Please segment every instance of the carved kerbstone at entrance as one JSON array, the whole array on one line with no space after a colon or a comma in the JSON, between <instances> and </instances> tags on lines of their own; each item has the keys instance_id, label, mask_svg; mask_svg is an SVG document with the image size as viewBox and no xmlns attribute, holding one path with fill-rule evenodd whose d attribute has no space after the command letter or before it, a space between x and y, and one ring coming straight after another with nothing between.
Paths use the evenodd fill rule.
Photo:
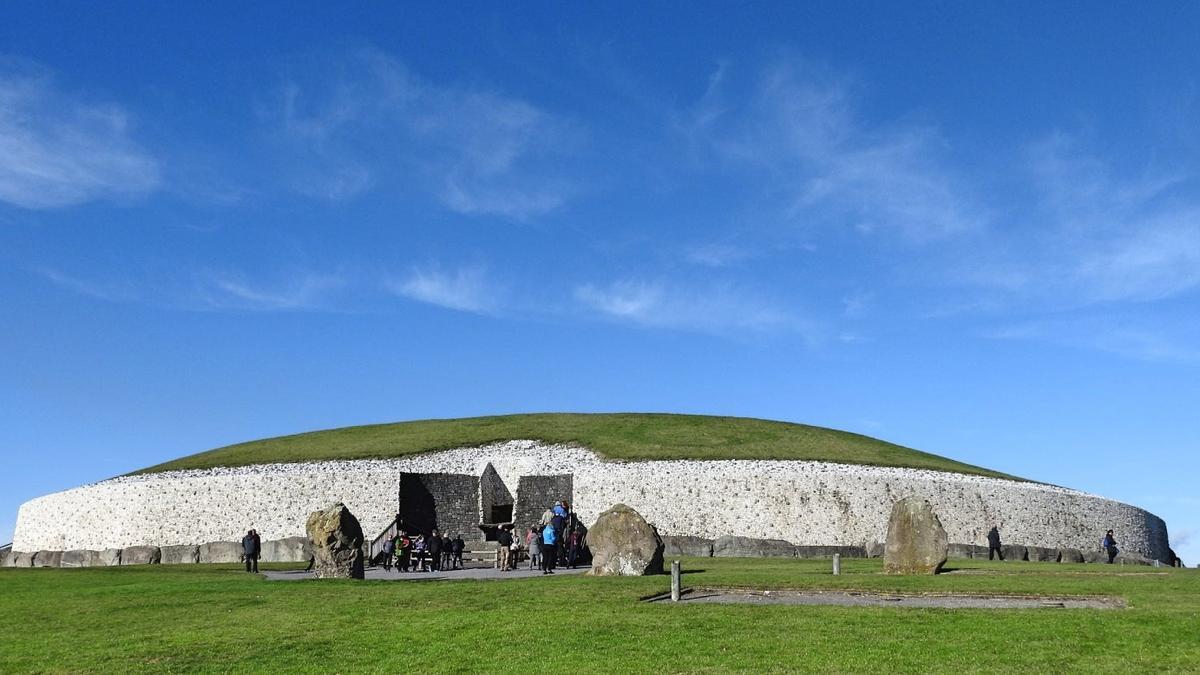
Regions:
<instances>
[{"instance_id":1,"label":"carved kerbstone at entrance","mask_svg":"<svg viewBox=\"0 0 1200 675\"><path fill-rule=\"evenodd\" d=\"M311 513L307 519L306 530L311 543L314 560L313 571L317 578L364 578L364 563L362 550L363 532L357 519L341 502L322 510Z\"/></svg>"},{"instance_id":2,"label":"carved kerbstone at entrance","mask_svg":"<svg viewBox=\"0 0 1200 675\"><path fill-rule=\"evenodd\" d=\"M917 497L908 497L896 502L890 515L885 552L885 572L889 574L936 574L946 562L948 549L948 539L944 529L929 503Z\"/></svg>"},{"instance_id":3,"label":"carved kerbstone at entrance","mask_svg":"<svg viewBox=\"0 0 1200 675\"><path fill-rule=\"evenodd\" d=\"M663 573L664 544L657 532L637 511L623 504L618 504L601 514L593 527L587 532L587 544L594 558L591 574L599 576L637 576Z\"/></svg>"}]
</instances>

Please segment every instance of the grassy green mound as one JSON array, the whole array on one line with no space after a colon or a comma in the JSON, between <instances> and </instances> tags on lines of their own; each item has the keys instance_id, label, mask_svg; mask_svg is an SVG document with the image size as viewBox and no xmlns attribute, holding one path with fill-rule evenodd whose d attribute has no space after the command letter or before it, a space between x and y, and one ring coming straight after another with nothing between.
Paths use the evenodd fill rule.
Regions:
<instances>
[{"instance_id":1,"label":"grassy green mound","mask_svg":"<svg viewBox=\"0 0 1200 675\"><path fill-rule=\"evenodd\" d=\"M554 672L575 673L754 672L885 672L889 673L1030 672L1144 673L1196 671L1200 657L1195 621L1200 609L1200 572L1187 569L953 560L957 573L916 577L884 576L879 560L843 560L842 576L831 576L829 560L684 558L684 587L851 589L879 592L1113 596L1125 599L1128 609L924 609L889 607L772 606L641 603L638 598L667 591L669 578L560 576L523 579L441 581L267 581L226 564L67 569L0 569L0 672L317 672Z\"/></svg>"},{"instance_id":2,"label":"grassy green mound","mask_svg":"<svg viewBox=\"0 0 1200 675\"><path fill-rule=\"evenodd\" d=\"M808 460L936 470L1006 478L1015 477L857 434L806 425L746 418L666 414L621 414L530 414L418 421L340 428L248 442L196 454L145 469L141 473L282 462L390 458L452 448L477 446L500 441L523 439L583 445L610 459L637 460L693 459L698 460L746 459Z\"/></svg>"}]
</instances>

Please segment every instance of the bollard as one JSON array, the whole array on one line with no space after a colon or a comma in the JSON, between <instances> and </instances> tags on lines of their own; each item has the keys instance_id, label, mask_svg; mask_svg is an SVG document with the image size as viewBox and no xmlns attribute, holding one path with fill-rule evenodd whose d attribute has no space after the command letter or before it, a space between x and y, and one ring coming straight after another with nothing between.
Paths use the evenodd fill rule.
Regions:
<instances>
[{"instance_id":1,"label":"bollard","mask_svg":"<svg viewBox=\"0 0 1200 675\"><path fill-rule=\"evenodd\" d=\"M836 553L833 556L832 563L833 575L840 575L840 554Z\"/></svg>"},{"instance_id":2,"label":"bollard","mask_svg":"<svg viewBox=\"0 0 1200 675\"><path fill-rule=\"evenodd\" d=\"M681 573L679 560L674 560L671 565L671 600L677 603L680 599L681 591L681 582L680 577Z\"/></svg>"}]
</instances>

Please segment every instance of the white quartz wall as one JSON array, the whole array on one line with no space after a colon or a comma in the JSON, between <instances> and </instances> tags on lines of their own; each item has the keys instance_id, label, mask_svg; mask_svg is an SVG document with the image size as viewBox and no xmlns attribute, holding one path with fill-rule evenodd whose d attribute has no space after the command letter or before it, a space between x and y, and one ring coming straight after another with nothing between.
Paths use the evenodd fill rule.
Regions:
<instances>
[{"instance_id":1,"label":"white quartz wall","mask_svg":"<svg viewBox=\"0 0 1200 675\"><path fill-rule=\"evenodd\" d=\"M476 448L451 450L400 459L284 464L161 473L114 479L34 499L20 507L13 548L20 551L121 548L125 546L191 544L238 539L252 527L266 540L302 535L308 513L340 500L359 518L368 537L382 531L395 515L399 477L402 472L481 473L490 461L511 491L520 475L574 473L574 507L586 524L618 501L637 509L665 535L692 535L711 538L729 534L786 540L799 545L859 545L883 540L892 503L903 496L916 495L931 501L953 543L986 544L985 533L995 523L1007 544L1094 549L1105 529L1113 528L1123 550L1153 558L1165 558L1168 537L1163 521L1142 509L1072 490L1039 484L920 470L843 465L817 462L744 460L636 462L603 461L584 448L515 441Z\"/></svg>"}]
</instances>

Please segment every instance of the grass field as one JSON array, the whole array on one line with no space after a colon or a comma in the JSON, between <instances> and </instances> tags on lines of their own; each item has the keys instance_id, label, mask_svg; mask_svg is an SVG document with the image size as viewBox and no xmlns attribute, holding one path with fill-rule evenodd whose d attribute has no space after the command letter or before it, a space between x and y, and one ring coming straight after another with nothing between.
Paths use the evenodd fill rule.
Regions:
<instances>
[{"instance_id":1,"label":"grass field","mask_svg":"<svg viewBox=\"0 0 1200 675\"><path fill-rule=\"evenodd\" d=\"M932 577L886 577L878 560L846 560L840 578L828 573L828 560L685 558L685 585L772 588L835 588L915 592L964 591L986 593L1120 596L1129 603L1123 610L988 610L645 604L638 598L667 589L666 576L639 578L540 577L520 580L423 582L270 582L228 566L164 566L62 570L0 570L0 672L55 671L232 671L394 672L399 671L522 672L871 671L938 672L978 671L1115 672L1192 671L1200 669L1200 575L1196 571L1114 566L950 561L959 572Z\"/></svg>"},{"instance_id":2,"label":"grass field","mask_svg":"<svg viewBox=\"0 0 1200 675\"><path fill-rule=\"evenodd\" d=\"M1008 478L1015 477L856 434L818 427L757 419L665 414L527 414L459 419L431 420L351 427L248 442L196 454L145 469L140 473L263 463L343 459L387 458L457 447L472 447L503 440L528 439L556 443L579 443L611 459L640 460L693 459L745 459L812 460L859 464L927 469Z\"/></svg>"}]
</instances>

